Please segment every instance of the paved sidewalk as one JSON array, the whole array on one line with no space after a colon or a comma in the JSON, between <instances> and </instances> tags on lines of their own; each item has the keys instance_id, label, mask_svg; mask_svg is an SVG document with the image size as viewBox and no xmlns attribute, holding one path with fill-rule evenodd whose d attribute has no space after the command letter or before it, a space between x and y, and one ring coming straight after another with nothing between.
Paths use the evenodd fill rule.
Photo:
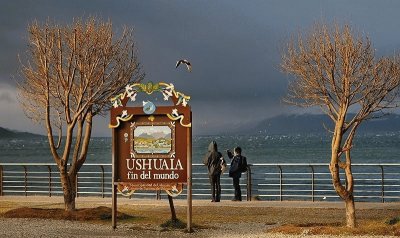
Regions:
<instances>
[{"instance_id":1,"label":"paved sidewalk","mask_svg":"<svg viewBox=\"0 0 400 238\"><path fill-rule=\"evenodd\" d=\"M220 206L233 207L269 207L302 208L329 208L344 209L344 202L330 202L318 201L314 202L308 201L250 201L235 202L228 200L223 200L219 203L212 203L208 200L193 200L192 203L193 207L214 206L222 207ZM54 196L50 197L44 196L0 196L0 207L3 202L26 203L34 204L53 203L51 204L58 203L63 204L63 196ZM118 197L118 205L128 204L133 205L162 206L169 206L168 199L157 200L155 199L142 199L134 198L130 199L125 197ZM367 202L356 202L356 209L400 209L400 202L377 203ZM78 197L76 200L77 207L81 204L86 205L97 206L102 205L111 206L111 198L109 197L104 198L98 197ZM174 199L174 206L187 206L187 200L183 199Z\"/></svg>"},{"instance_id":2,"label":"paved sidewalk","mask_svg":"<svg viewBox=\"0 0 400 238\"><path fill-rule=\"evenodd\" d=\"M312 224L322 222L328 223L342 221L344 214L344 203L340 202L282 201L269 201L235 202L223 200L219 203L212 203L208 200L193 200L193 207L197 217L201 217L210 214L210 218L217 219L199 223L204 227L196 228L194 233L187 233L182 230L165 230L158 225L169 217L169 206L168 199L157 200L119 197L118 202L119 209L125 206L135 207L136 211L143 211L143 214L149 214L154 217L156 213L153 211L165 211L156 215L159 220L156 224L149 221L144 223L126 222L119 222L116 231L112 230L110 222L104 223L34 219L0 218L0 237L10 238L19 237L56 237L60 238L83 237L138 237L207 238L211 237L234 238L272 237L279 238L322 237L320 236L308 236L307 234L295 235L268 233L268 230L281 224L302 222ZM27 206L40 208L63 207L64 203L62 196L47 197L43 196L0 196L0 213L11 208ZM356 204L357 211L366 219L379 217L384 218L396 215L400 209L400 203L369 203L361 202ZM111 207L111 198L91 197L77 197L76 202L77 208L83 208L103 206ZM183 199L174 199L175 206L183 213L187 206L187 201ZM337 238L342 236L323 235L324 238L332 237ZM350 236L355 237L388 237L386 236Z\"/></svg>"}]
</instances>

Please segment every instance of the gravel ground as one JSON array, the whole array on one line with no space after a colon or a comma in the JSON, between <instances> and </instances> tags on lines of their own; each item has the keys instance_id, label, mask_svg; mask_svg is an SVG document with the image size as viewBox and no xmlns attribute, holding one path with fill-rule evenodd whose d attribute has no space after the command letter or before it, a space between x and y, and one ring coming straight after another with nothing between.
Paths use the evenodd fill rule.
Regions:
<instances>
[{"instance_id":1,"label":"gravel ground","mask_svg":"<svg viewBox=\"0 0 400 238\"><path fill-rule=\"evenodd\" d=\"M195 228L193 233L187 233L183 230L170 230L159 227L161 223L170 215L168 201L164 201L132 199L119 199L119 210L129 210L132 214L146 218L141 223L127 222L119 222L117 230L113 231L109 222L83 222L59 220L0 218L0 238L39 237L59 237L63 238L76 237L178 237L202 238L215 237L221 238L264 237L290 238L295 237L339 237L337 236L310 236L306 234L298 235L271 234L266 231L278 224L295 223L300 220L305 223L341 221L343 217L343 203L321 202L243 202L239 203L224 201L219 204L211 203L207 201L193 200L194 224L199 224L198 228ZM58 208L63 206L62 197L50 197L0 196L0 214L13 208L26 206L40 208ZM400 203L357 203L358 215L361 219L380 218L385 218L386 214L395 215L400 209ZM106 206L110 207L111 203L110 199L86 197L76 199L80 207L91 207ZM185 217L186 213L186 201L176 200L175 205L180 218ZM199 222L198 218L221 220L220 223ZM362 237L390 237L388 236L358 236ZM148 219L156 216L156 220Z\"/></svg>"},{"instance_id":2,"label":"gravel ground","mask_svg":"<svg viewBox=\"0 0 400 238\"><path fill-rule=\"evenodd\" d=\"M216 237L221 238L225 237L230 238L259 237L293 238L296 237L338 237L336 236L308 236L307 234L299 235L269 234L265 232L269 226L261 223L223 223L215 225L210 229L197 229L192 233L186 233L180 230L169 231L158 227L149 226L145 228L128 225L124 224L119 226L114 232L110 225L88 223L84 222L64 221L37 219L8 219L0 218L0 237L4 238L27 237L32 238L45 237L53 238L88 237L136 237L140 238L149 237L189 237L197 238ZM386 237L384 236L358 236L363 238L370 237Z\"/></svg>"},{"instance_id":3,"label":"gravel ground","mask_svg":"<svg viewBox=\"0 0 400 238\"><path fill-rule=\"evenodd\" d=\"M0 237L8 238L21 237L58 237L62 238L73 237L155 237L228 237L232 238L237 237L268 237L265 233L267 226L262 224L255 223L237 224L219 224L210 229L197 229L191 234L181 230L163 230L162 228L149 226L145 228L131 225L121 224L114 232L110 225L88 223L69 221L59 221L39 219L0 219ZM275 235L271 237L289 237L287 236L277 236Z\"/></svg>"}]
</instances>

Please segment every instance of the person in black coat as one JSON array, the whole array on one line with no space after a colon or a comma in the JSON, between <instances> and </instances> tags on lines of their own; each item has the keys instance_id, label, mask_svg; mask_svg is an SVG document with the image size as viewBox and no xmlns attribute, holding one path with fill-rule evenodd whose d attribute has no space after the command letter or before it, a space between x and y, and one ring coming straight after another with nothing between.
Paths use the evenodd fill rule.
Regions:
<instances>
[{"instance_id":1,"label":"person in black coat","mask_svg":"<svg viewBox=\"0 0 400 238\"><path fill-rule=\"evenodd\" d=\"M225 164L225 160L220 152L218 152L217 144L214 140L209 145L207 154L206 155L203 160L204 165L206 165L208 169L208 173L211 186L212 200L211 202L220 202L221 195L221 191L220 178L222 171L222 165Z\"/></svg>"},{"instance_id":2,"label":"person in black coat","mask_svg":"<svg viewBox=\"0 0 400 238\"><path fill-rule=\"evenodd\" d=\"M240 185L239 183L240 181L242 170L242 165L244 162L247 167L247 163L246 158L241 155L242 151L240 147L235 147L234 150L234 154L229 150L227 150L228 157L231 159L231 163L229 171L229 177L233 177L234 195L234 199L231 201L242 201Z\"/></svg>"}]
</instances>

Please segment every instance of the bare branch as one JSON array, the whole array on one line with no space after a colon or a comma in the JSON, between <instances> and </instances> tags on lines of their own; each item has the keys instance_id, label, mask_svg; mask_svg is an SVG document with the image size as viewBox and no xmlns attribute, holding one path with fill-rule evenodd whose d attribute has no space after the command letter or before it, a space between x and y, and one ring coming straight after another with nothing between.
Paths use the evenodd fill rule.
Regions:
<instances>
[{"instance_id":1,"label":"bare branch","mask_svg":"<svg viewBox=\"0 0 400 238\"><path fill-rule=\"evenodd\" d=\"M331 148L331 157L330 170L334 187L339 196L354 208L353 183L353 178L351 170L351 158L350 153L354 137L357 129L362 122L375 117L376 113L384 114L385 110L399 106L398 102L400 79L400 63L398 57L384 57L376 59L372 45L368 37L363 37L356 33L347 25L342 27L336 24L332 27L318 23L310 32L304 35L300 34L297 40L291 40L288 45L287 50L283 55L281 66L283 71L294 76L289 84L287 96L285 102L304 107L318 106L330 117L334 124ZM345 170L346 186L341 184L339 169ZM354 227L355 216L353 211L352 220L347 223ZM346 163L341 162L340 157L344 152L346 156ZM350 118L348 114L351 110L356 111L355 116ZM343 144L342 140L347 134L347 137Z\"/></svg>"},{"instance_id":2,"label":"bare branch","mask_svg":"<svg viewBox=\"0 0 400 238\"><path fill-rule=\"evenodd\" d=\"M143 77L136 55L136 47L134 43L132 30L125 28L118 37L113 34L112 24L110 21L104 22L90 16L87 20L75 19L71 25L61 26L48 21L43 24L35 22L28 26L29 40L29 47L26 64L21 62L21 72L24 80L18 84L18 97L26 115L33 120L46 126L49 143L54 158L58 165L63 186L72 186L75 182L71 180L85 160L92 129L91 125L93 116L104 113L110 108L109 99L113 96L122 92L127 84L140 81ZM59 134L56 146L53 136L53 128L58 128ZM58 154L57 150L61 144L65 145L63 151ZM62 136L62 128L66 128L65 137ZM68 172L68 161L72 161ZM76 141L72 139L76 136Z\"/></svg>"}]
</instances>

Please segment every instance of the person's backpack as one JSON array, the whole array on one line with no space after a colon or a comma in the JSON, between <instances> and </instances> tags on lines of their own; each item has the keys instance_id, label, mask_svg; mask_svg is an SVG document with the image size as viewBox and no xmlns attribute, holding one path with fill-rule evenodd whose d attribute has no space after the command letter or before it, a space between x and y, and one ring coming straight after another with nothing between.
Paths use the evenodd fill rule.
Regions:
<instances>
[{"instance_id":1,"label":"person's backpack","mask_svg":"<svg viewBox=\"0 0 400 238\"><path fill-rule=\"evenodd\" d=\"M239 164L239 168L242 173L245 172L247 172L247 161L246 157L242 156L241 156Z\"/></svg>"}]
</instances>

